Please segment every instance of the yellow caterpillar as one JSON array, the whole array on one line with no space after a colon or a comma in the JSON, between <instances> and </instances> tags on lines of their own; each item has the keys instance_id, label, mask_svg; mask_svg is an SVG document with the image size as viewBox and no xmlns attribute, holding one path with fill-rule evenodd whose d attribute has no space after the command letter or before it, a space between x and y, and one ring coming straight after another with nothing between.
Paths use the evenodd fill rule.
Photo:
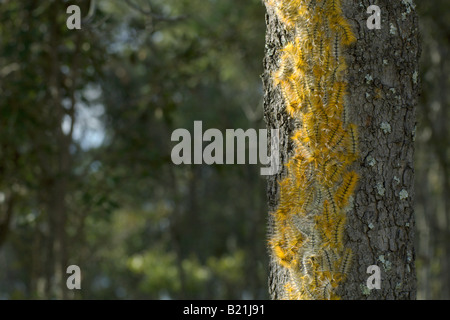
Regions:
<instances>
[{"instance_id":1,"label":"yellow caterpillar","mask_svg":"<svg viewBox=\"0 0 450 320\"><path fill-rule=\"evenodd\" d=\"M287 113L301 125L292 135L295 151L286 165L288 174L280 183L280 195L279 206L273 214L274 227L269 244L279 264L289 270L289 281L285 284L283 299L339 299L335 291L345 279L351 265L352 251L345 247L343 241L346 219L346 209L355 190L359 176L348 167L357 159L358 151L357 125L348 122L345 103L348 87L343 75L347 66L342 54L344 48L357 41L350 25L343 15L341 0L266 0L286 29L293 32L295 39L287 44L280 52L279 68L273 73L273 84L280 87Z\"/></svg>"}]
</instances>

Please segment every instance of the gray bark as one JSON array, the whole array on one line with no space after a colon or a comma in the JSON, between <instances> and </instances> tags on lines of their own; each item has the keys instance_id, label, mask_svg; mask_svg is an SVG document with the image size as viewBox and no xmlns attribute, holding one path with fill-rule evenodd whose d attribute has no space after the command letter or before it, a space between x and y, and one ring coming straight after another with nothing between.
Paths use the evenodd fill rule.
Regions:
<instances>
[{"instance_id":1,"label":"gray bark","mask_svg":"<svg viewBox=\"0 0 450 320\"><path fill-rule=\"evenodd\" d=\"M368 1L342 0L343 10L353 29L358 41L344 53L348 64L348 108L350 121L358 125L360 157L353 168L360 174L359 184L355 192L353 209L348 213L345 234L346 247L351 248L355 256L348 278L340 287L339 294L342 299L416 299L416 287L414 237L414 163L415 113L419 91L418 62L420 51L418 19L412 1L398 1L380 0L376 3L381 9L381 30L369 30L366 25ZM265 90L264 101L264 111L267 128L280 128L280 161L285 164L292 151L292 145L289 140L295 125L286 112L280 90L274 87L270 76L277 64L278 52L294 35L287 33L272 10L268 8L266 16L267 28L263 80ZM279 299L287 277L286 270L271 257L269 268L269 291L272 299ZM268 212L276 211L279 197L278 183L286 172L284 167L281 173L268 177ZM381 289L368 290L366 283L369 276L366 271L371 264L381 267ZM273 224L269 213L268 231L270 236Z\"/></svg>"}]
</instances>

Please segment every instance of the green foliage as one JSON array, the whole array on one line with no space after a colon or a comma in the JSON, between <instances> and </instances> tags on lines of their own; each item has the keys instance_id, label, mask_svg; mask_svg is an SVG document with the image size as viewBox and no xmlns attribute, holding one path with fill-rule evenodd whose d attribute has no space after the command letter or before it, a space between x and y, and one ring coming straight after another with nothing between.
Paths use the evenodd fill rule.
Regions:
<instances>
[{"instance_id":1,"label":"green foliage","mask_svg":"<svg viewBox=\"0 0 450 320\"><path fill-rule=\"evenodd\" d=\"M63 2L3 2L0 9L0 189L5 199L0 205L0 224L11 207L13 215L0 246L1 253L0 298L72 298L76 299L187 298L266 298L265 185L256 166L211 167L207 166L175 166L170 161L171 131L180 127L191 129L194 120L203 120L205 127L234 128L263 127L262 118L246 119L243 107L258 108L262 91L260 77L264 47L264 8L259 1L132 1L136 6L114 0L98 1L94 16L82 23L82 30L68 30L65 25L67 4ZM64 268L71 264L80 265L83 277L81 291L74 293L64 290ZM83 17L88 12L91 1L79 1Z\"/></svg>"}]
</instances>

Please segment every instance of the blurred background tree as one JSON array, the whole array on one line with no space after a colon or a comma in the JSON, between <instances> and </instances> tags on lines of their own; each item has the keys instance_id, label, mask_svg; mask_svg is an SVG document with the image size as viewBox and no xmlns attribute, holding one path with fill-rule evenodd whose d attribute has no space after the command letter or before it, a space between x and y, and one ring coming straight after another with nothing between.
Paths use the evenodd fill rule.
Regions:
<instances>
[{"instance_id":1,"label":"blurred background tree","mask_svg":"<svg viewBox=\"0 0 450 320\"><path fill-rule=\"evenodd\" d=\"M0 4L0 298L142 299L268 299L267 279L266 224L267 213L265 179L259 175L259 165L208 166L204 165L173 165L170 158L172 130L183 127L192 132L194 120L202 120L204 129L263 128L261 75L265 36L264 7L260 0L181 0L25 1L3 0ZM448 275L450 259L449 162L448 106L446 89L448 85L449 4L443 0L431 3L417 0L421 20L424 46L422 56L422 101L419 107L416 152L416 203L419 298L448 298L450 289ZM73 293L65 288L66 268L73 263L81 267L83 289ZM83 17L82 30L68 30L66 8L71 4L79 4Z\"/></svg>"},{"instance_id":2,"label":"blurred background tree","mask_svg":"<svg viewBox=\"0 0 450 320\"><path fill-rule=\"evenodd\" d=\"M257 167L241 165L217 167L171 164L171 131L180 127L192 130L194 120L202 120L205 128L263 128L260 107L261 83L259 76L264 48L264 8L259 1L112 1L49 1L42 3L31 1L3 1L0 8L1 136L1 217L0 298L266 298L265 209L265 185ZM82 271L82 290L74 293L65 289L66 269L69 264L79 265ZM66 8L71 4L78 4L84 17L81 30L68 30Z\"/></svg>"},{"instance_id":3,"label":"blurred background tree","mask_svg":"<svg viewBox=\"0 0 450 320\"><path fill-rule=\"evenodd\" d=\"M418 278L419 282L418 293L418 299L450 299L450 159L449 102L448 95L450 67L448 58L450 51L450 2L443 0L430 2L421 0L416 2L419 10L423 42L420 77L422 83L421 102L419 106L417 118L418 122L416 136L416 211L417 233L416 245Z\"/></svg>"}]
</instances>

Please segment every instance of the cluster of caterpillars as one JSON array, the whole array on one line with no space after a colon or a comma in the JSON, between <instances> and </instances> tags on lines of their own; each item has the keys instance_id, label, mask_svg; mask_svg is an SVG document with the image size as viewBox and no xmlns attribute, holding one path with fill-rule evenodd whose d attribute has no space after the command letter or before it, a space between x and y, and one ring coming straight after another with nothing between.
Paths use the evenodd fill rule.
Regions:
<instances>
[{"instance_id":1,"label":"cluster of caterpillars","mask_svg":"<svg viewBox=\"0 0 450 320\"><path fill-rule=\"evenodd\" d=\"M355 171L350 170L350 166L358 157L357 125L349 123L346 109L347 83L344 78L347 66L342 54L343 49L355 42L356 38L343 14L340 0L266 0L268 6L272 8L287 30L296 36L281 49L279 67L273 74L274 85L280 87L287 113L299 124L292 137L295 149L287 164L287 175L280 183L280 194L279 205L274 215L274 228L269 241L270 247L279 264L288 269L290 275L282 299L339 299L336 290L345 278L352 260L352 250L344 247L343 236L347 211L359 177Z\"/></svg>"}]
</instances>

